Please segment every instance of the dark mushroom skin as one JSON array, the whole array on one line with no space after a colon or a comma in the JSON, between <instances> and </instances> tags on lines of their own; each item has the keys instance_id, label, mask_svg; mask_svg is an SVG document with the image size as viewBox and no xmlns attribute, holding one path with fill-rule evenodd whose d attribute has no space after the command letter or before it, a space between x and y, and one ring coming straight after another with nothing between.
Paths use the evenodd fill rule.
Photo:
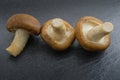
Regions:
<instances>
[{"instance_id":1,"label":"dark mushroom skin","mask_svg":"<svg viewBox=\"0 0 120 80\"><path fill-rule=\"evenodd\" d=\"M26 14L20 13L22 14L15 14L8 19L6 25L7 26L7 30L11 32L14 32L18 29L22 29L26 30L32 34L39 35L40 31L41 26L40 28L40 22L34 17L32 15Z\"/></svg>"},{"instance_id":2,"label":"dark mushroom skin","mask_svg":"<svg viewBox=\"0 0 120 80\"><path fill-rule=\"evenodd\" d=\"M10 55L14 56L15 57L20 54L23 50L27 42L30 35L31 34L38 35L40 32L41 27L39 22L36 18L31 15L27 14L16 14L12 16L8 19L8 20L6 24L7 28L7 30L11 32L15 32L15 36L12 42L8 48L6 48L6 51L8 51Z\"/></svg>"}]
</instances>

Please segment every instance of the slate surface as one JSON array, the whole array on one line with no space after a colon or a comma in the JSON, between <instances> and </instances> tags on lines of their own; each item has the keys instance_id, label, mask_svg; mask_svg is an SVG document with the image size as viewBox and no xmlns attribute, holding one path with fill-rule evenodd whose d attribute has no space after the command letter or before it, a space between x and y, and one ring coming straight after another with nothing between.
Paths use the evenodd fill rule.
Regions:
<instances>
[{"instance_id":1,"label":"slate surface","mask_svg":"<svg viewBox=\"0 0 120 80\"><path fill-rule=\"evenodd\" d=\"M120 28L120 1L118 0L3 0L1 1L0 2L0 80L120 80L120 34L119 36ZM32 15L36 17L41 23L42 24L49 19L53 18L58 17L62 18L66 20L74 26L79 19L80 18L84 16L93 16L98 18L104 21L109 21L113 23L115 27L115 28L111 35L111 43L110 47L106 50L102 52L98 52L92 53L84 51L78 43L77 41L74 42L72 46L68 49L62 52L58 52L53 50L38 37L40 36L31 36L28 41L27 45L21 55L16 58L13 57L8 54L5 50L11 42L14 36L15 35L11 33L6 30L6 28L5 24L7 20L11 15L15 14L17 13L27 13Z\"/></svg>"}]
</instances>

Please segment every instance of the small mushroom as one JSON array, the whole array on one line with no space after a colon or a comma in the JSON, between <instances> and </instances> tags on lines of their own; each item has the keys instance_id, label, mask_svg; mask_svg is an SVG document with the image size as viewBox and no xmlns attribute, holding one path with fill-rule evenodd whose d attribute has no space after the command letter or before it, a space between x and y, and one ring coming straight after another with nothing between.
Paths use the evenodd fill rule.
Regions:
<instances>
[{"instance_id":1,"label":"small mushroom","mask_svg":"<svg viewBox=\"0 0 120 80\"><path fill-rule=\"evenodd\" d=\"M100 20L96 18L89 16L87 16L82 18L77 22L76 27L76 37L79 42L84 49L90 51L101 51L106 49L110 44L110 32L112 32L113 28L113 27L112 23L108 22L104 22L104 23Z\"/></svg>"},{"instance_id":2,"label":"small mushroom","mask_svg":"<svg viewBox=\"0 0 120 80\"><path fill-rule=\"evenodd\" d=\"M41 32L41 36L44 41L54 49L57 50L62 51L60 50L64 50L70 46L74 40L75 36L75 33L73 27L67 22L62 19L58 18L53 18L55 19L48 20L42 27Z\"/></svg>"},{"instance_id":3,"label":"small mushroom","mask_svg":"<svg viewBox=\"0 0 120 80\"><path fill-rule=\"evenodd\" d=\"M24 48L28 40L30 34L33 34L38 35L40 32L40 24L38 20L32 16L27 14L16 14L12 16L8 19L8 20L6 24L7 28L7 30L11 32L15 32L15 36L13 41L10 46L6 49L9 53L15 57L21 53L21 52Z\"/></svg>"}]
</instances>

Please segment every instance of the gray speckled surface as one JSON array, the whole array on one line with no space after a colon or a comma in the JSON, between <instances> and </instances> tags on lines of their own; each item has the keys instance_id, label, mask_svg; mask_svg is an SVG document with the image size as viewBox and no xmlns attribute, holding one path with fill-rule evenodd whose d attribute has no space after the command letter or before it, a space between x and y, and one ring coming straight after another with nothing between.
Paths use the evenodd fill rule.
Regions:
<instances>
[{"instance_id":1,"label":"gray speckled surface","mask_svg":"<svg viewBox=\"0 0 120 80\"><path fill-rule=\"evenodd\" d=\"M120 71L120 34L119 36L120 28L120 1L118 0L4 0L0 1L0 80L120 80L120 75L119 77ZM11 33L6 30L6 28L5 24L7 20L11 15L15 14L17 13L27 13L32 15L36 17L41 23L42 24L49 19L53 18L58 17L62 18L68 21L71 25L75 26L75 24L80 17L87 16L93 16L98 18L104 21L109 21L113 23L115 27L115 28L111 35L111 43L110 47L106 50L102 52L96 53L92 53L84 51L80 46L76 40L71 47L65 51L61 52L58 52L53 50L40 39L39 36L31 36L24 50L21 54L21 55L16 58L13 57L8 54L5 50L5 49L11 42L14 36L15 35ZM87 54L91 54L92 55L87 55Z\"/></svg>"}]
</instances>

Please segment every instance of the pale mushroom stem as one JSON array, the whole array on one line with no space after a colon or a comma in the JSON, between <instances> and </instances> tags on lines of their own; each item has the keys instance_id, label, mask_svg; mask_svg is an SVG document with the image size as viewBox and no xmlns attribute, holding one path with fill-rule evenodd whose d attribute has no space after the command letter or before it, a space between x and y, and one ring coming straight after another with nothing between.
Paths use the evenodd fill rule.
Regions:
<instances>
[{"instance_id":1,"label":"pale mushroom stem","mask_svg":"<svg viewBox=\"0 0 120 80\"><path fill-rule=\"evenodd\" d=\"M104 23L103 24L93 28L92 29L88 31L87 36L88 39L94 41L98 41L105 36L109 34L111 34L109 33L113 31L113 27L112 23L108 22L106 22Z\"/></svg>"},{"instance_id":2,"label":"pale mushroom stem","mask_svg":"<svg viewBox=\"0 0 120 80\"><path fill-rule=\"evenodd\" d=\"M65 34L66 28L64 24L62 19L59 19L57 18L52 20L52 26L55 33L56 31L56 33L61 35L64 34Z\"/></svg>"},{"instance_id":3,"label":"pale mushroom stem","mask_svg":"<svg viewBox=\"0 0 120 80\"><path fill-rule=\"evenodd\" d=\"M25 46L27 42L29 37L29 33L25 30L21 29L17 29L19 30L16 30L15 36L13 41L10 46L6 49L9 53L15 57L20 54L23 49Z\"/></svg>"}]
</instances>

